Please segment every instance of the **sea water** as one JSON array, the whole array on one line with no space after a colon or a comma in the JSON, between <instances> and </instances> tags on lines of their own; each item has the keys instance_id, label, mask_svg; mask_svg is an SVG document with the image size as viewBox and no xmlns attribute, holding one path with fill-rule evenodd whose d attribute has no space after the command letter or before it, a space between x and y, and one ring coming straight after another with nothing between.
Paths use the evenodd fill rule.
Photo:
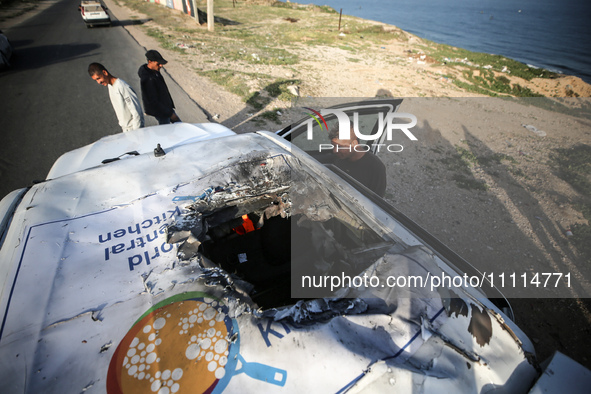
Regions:
<instances>
[{"instance_id":1,"label":"sea water","mask_svg":"<svg viewBox=\"0 0 591 394\"><path fill-rule=\"evenodd\" d=\"M576 75L591 84L591 0L315 0L316 4L327 5L346 14L391 24L420 37L439 43L451 45L474 51L502 55L530 65L569 75Z\"/></svg>"}]
</instances>

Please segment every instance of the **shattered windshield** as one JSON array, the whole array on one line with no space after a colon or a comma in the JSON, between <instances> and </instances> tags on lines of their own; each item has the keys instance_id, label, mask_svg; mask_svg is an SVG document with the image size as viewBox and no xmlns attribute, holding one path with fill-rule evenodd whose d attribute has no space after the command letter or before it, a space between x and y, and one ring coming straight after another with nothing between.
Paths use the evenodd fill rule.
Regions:
<instances>
[{"instance_id":1,"label":"shattered windshield","mask_svg":"<svg viewBox=\"0 0 591 394\"><path fill-rule=\"evenodd\" d=\"M396 244L385 232L379 232L354 204L340 193L335 183L306 171L294 157L279 155L272 157L255 157L214 173L199 181L204 186L202 195L179 197L188 201L187 211L168 228L168 243L180 243L179 256L181 260L198 259L203 266L222 268L234 278L246 281L250 286L250 296L259 306L270 307L292 304L291 283L292 273L303 275L329 275L336 273L359 274Z\"/></svg>"}]
</instances>

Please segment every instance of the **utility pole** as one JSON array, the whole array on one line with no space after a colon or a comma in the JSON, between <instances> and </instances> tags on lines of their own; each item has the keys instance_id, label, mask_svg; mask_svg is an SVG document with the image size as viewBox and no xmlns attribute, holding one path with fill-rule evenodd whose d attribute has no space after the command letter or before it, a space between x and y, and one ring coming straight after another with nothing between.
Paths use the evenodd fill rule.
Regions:
<instances>
[{"instance_id":1,"label":"utility pole","mask_svg":"<svg viewBox=\"0 0 591 394\"><path fill-rule=\"evenodd\" d=\"M207 18L208 30L212 32L214 31L214 0L207 0Z\"/></svg>"}]
</instances>

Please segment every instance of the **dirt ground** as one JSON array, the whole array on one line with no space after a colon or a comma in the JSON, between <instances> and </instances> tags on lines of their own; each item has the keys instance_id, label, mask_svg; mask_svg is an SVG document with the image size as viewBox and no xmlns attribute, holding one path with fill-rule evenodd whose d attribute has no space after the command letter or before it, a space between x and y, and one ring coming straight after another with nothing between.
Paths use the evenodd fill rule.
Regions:
<instances>
[{"instance_id":1,"label":"dirt ground","mask_svg":"<svg viewBox=\"0 0 591 394\"><path fill-rule=\"evenodd\" d=\"M377 48L373 56L352 61L341 61L355 56L338 48L322 47L300 49L293 47L303 61L289 67L256 65L225 64L223 59L215 59L216 66L299 79L298 89L300 97L349 97L355 100L380 96L406 97L399 111L414 114L419 122L413 130L419 141L399 140L404 149L401 153L385 153L380 155L388 170L387 200L480 270L496 274L511 272L533 274L542 272L571 273L574 287L566 293L557 294L551 289L533 295L522 289L506 289L515 311L517 323L533 341L541 361L559 350L591 369L591 348L587 344L591 329L591 300L580 295L591 296L591 264L573 246L566 233L575 224L588 224L577 205L587 197L561 179L550 159L557 149L571 148L581 144L591 145L591 118L559 113L543 108L539 99L512 101L484 97L465 92L448 81L449 69L441 69L408 53L421 39L410 35L407 42L394 42ZM160 48L162 54L169 62L165 69L206 112L211 119L242 133L263 129L274 131L306 115L286 102L273 102L270 107L280 109L280 124L251 121L257 113L239 98L205 78L186 71L205 64L205 54L197 51L185 54ZM591 87L578 78L566 76L558 79L534 79L526 85L535 92L549 96L566 96L568 91L577 93L578 99L555 100L570 109L589 108ZM146 22L143 26L129 24L124 27L146 50L160 47L157 41L145 33ZM127 20L139 14L108 0L107 6L119 20Z\"/></svg>"}]
</instances>

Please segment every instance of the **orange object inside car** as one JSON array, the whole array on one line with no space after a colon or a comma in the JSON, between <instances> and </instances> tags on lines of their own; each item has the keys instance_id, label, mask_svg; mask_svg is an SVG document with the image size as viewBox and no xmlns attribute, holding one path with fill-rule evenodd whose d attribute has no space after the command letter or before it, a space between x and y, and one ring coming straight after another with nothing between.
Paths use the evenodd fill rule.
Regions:
<instances>
[{"instance_id":1,"label":"orange object inside car","mask_svg":"<svg viewBox=\"0 0 591 394\"><path fill-rule=\"evenodd\" d=\"M241 217L243 221L241 225L233 229L237 234L243 235L250 232L254 231L256 229L253 222L252 221L247 214L246 214Z\"/></svg>"}]
</instances>

